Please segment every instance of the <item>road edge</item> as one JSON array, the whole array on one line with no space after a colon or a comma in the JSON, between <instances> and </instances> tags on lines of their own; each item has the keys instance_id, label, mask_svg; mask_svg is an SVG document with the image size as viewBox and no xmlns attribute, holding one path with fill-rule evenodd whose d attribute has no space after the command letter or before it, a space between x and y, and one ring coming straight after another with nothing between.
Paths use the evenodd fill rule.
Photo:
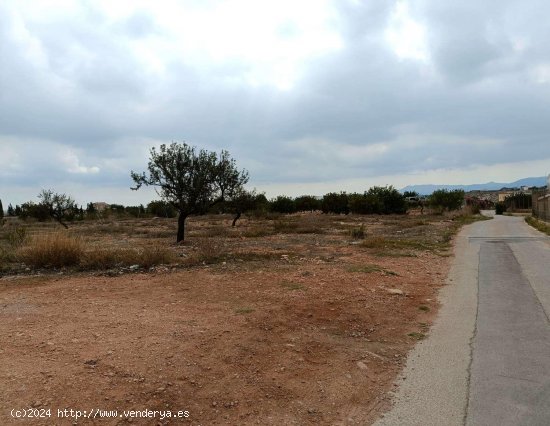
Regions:
<instances>
[{"instance_id":1,"label":"road edge","mask_svg":"<svg viewBox=\"0 0 550 426\"><path fill-rule=\"evenodd\" d=\"M409 354L405 368L396 381L399 387L394 397L392 409L373 424L377 426L410 425L463 425L468 402L469 370L471 359L471 342L475 331L477 311L478 262L479 244L469 244L468 235L475 224L463 227L455 238L453 250L454 257L445 285L439 292L440 309L427 339L419 343Z\"/></svg>"}]
</instances>

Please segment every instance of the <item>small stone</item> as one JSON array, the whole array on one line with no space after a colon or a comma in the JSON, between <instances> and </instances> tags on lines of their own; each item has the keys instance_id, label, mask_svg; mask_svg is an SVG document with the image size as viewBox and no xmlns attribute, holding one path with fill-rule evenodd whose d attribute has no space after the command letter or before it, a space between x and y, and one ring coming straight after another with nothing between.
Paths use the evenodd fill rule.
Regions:
<instances>
[{"instance_id":1,"label":"small stone","mask_svg":"<svg viewBox=\"0 0 550 426\"><path fill-rule=\"evenodd\" d=\"M367 370L368 368L366 364L361 361L358 361L356 364L359 369L363 370Z\"/></svg>"},{"instance_id":2,"label":"small stone","mask_svg":"<svg viewBox=\"0 0 550 426\"><path fill-rule=\"evenodd\" d=\"M397 289L387 289L387 292L391 294L402 295L405 293L401 290Z\"/></svg>"}]
</instances>

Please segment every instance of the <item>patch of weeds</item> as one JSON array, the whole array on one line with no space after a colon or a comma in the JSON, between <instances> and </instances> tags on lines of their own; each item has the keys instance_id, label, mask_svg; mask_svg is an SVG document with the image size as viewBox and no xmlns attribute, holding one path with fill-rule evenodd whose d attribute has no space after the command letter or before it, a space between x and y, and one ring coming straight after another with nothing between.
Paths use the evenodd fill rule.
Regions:
<instances>
[{"instance_id":1,"label":"patch of weeds","mask_svg":"<svg viewBox=\"0 0 550 426\"><path fill-rule=\"evenodd\" d=\"M280 284L282 287L288 290L294 291L297 290L303 290L304 288L304 286L298 283L287 281L282 281Z\"/></svg>"},{"instance_id":2,"label":"patch of weeds","mask_svg":"<svg viewBox=\"0 0 550 426\"><path fill-rule=\"evenodd\" d=\"M418 220L414 220L408 221L406 220L398 221L394 224L398 227L402 229L408 229L426 225L429 225L429 221L424 219L416 219Z\"/></svg>"},{"instance_id":3,"label":"patch of weeds","mask_svg":"<svg viewBox=\"0 0 550 426\"><path fill-rule=\"evenodd\" d=\"M200 232L201 236L204 237L224 237L228 235L229 231L228 227L220 226L216 225L205 229Z\"/></svg>"},{"instance_id":4,"label":"patch of weeds","mask_svg":"<svg viewBox=\"0 0 550 426\"><path fill-rule=\"evenodd\" d=\"M421 340L425 339L426 335L424 333L418 332L412 332L407 334L409 337L415 340Z\"/></svg>"},{"instance_id":5,"label":"patch of weeds","mask_svg":"<svg viewBox=\"0 0 550 426\"><path fill-rule=\"evenodd\" d=\"M399 276L396 272L386 269L378 265L372 264L368 264L363 266L355 265L350 267L346 270L349 272L371 273L378 272L386 274L384 275L395 276Z\"/></svg>"},{"instance_id":6,"label":"patch of weeds","mask_svg":"<svg viewBox=\"0 0 550 426\"><path fill-rule=\"evenodd\" d=\"M276 220L273 224L274 231L277 233L295 233L298 228L298 223L285 220Z\"/></svg>"},{"instance_id":7,"label":"patch of weeds","mask_svg":"<svg viewBox=\"0 0 550 426\"><path fill-rule=\"evenodd\" d=\"M548 224L537 219L531 216L526 216L525 219L526 223L533 227L539 231L544 233L548 235L550 235L550 224Z\"/></svg>"},{"instance_id":8,"label":"patch of weeds","mask_svg":"<svg viewBox=\"0 0 550 426\"><path fill-rule=\"evenodd\" d=\"M208 238L200 238L194 241L194 250L186 260L186 263L190 265L199 264L212 264L217 263L225 259L227 255L227 251L224 246Z\"/></svg>"},{"instance_id":9,"label":"patch of weeds","mask_svg":"<svg viewBox=\"0 0 550 426\"><path fill-rule=\"evenodd\" d=\"M26 227L17 227L7 232L6 237L11 247L15 248L19 247L24 244L28 236Z\"/></svg>"},{"instance_id":10,"label":"patch of weeds","mask_svg":"<svg viewBox=\"0 0 550 426\"><path fill-rule=\"evenodd\" d=\"M149 268L157 265L175 263L175 254L167 247L159 245L150 245L140 249L136 248L119 248L95 247L89 250L84 253L80 262L80 268L85 270L102 269L108 269L119 266L127 266L138 265L144 268Z\"/></svg>"},{"instance_id":11,"label":"patch of weeds","mask_svg":"<svg viewBox=\"0 0 550 426\"><path fill-rule=\"evenodd\" d=\"M247 238L257 238L271 235L273 233L268 229L269 228L256 226L257 227L252 227L243 232L243 236Z\"/></svg>"},{"instance_id":12,"label":"patch of weeds","mask_svg":"<svg viewBox=\"0 0 550 426\"><path fill-rule=\"evenodd\" d=\"M429 329L429 324L427 323L419 323L419 325L420 329L424 332L427 332Z\"/></svg>"},{"instance_id":13,"label":"patch of weeds","mask_svg":"<svg viewBox=\"0 0 550 426\"><path fill-rule=\"evenodd\" d=\"M39 234L28 240L26 244L20 247L17 252L18 258L23 261L26 265L36 268L56 268L79 265L84 251L84 245L81 239L62 232L47 234Z\"/></svg>"},{"instance_id":14,"label":"patch of weeds","mask_svg":"<svg viewBox=\"0 0 550 426\"><path fill-rule=\"evenodd\" d=\"M245 307L241 308L239 308L235 310L235 313L238 314L246 314L251 313L255 311L253 308Z\"/></svg>"},{"instance_id":15,"label":"patch of weeds","mask_svg":"<svg viewBox=\"0 0 550 426\"><path fill-rule=\"evenodd\" d=\"M453 222L454 222L460 225L465 225L473 223L479 221L492 220L492 217L485 216L481 215L462 214L453 218Z\"/></svg>"},{"instance_id":16,"label":"patch of weeds","mask_svg":"<svg viewBox=\"0 0 550 426\"><path fill-rule=\"evenodd\" d=\"M424 312L429 312L430 310L430 308L429 307L425 305L422 305L418 307L418 309Z\"/></svg>"},{"instance_id":17,"label":"patch of weeds","mask_svg":"<svg viewBox=\"0 0 550 426\"><path fill-rule=\"evenodd\" d=\"M352 228L350 232L351 237L354 239L361 239L365 238L366 234L364 224L361 224L361 226L357 228Z\"/></svg>"},{"instance_id":18,"label":"patch of weeds","mask_svg":"<svg viewBox=\"0 0 550 426\"><path fill-rule=\"evenodd\" d=\"M302 225L298 226L295 230L295 233L300 234L321 234L325 232L324 230L311 224L305 224L307 225Z\"/></svg>"}]
</instances>

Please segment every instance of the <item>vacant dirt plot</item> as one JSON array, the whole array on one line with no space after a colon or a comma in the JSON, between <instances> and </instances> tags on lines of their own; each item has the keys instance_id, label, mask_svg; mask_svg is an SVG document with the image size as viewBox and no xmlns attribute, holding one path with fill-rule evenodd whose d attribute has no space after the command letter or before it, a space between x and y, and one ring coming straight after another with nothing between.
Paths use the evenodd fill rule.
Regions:
<instances>
[{"instance_id":1,"label":"vacant dirt plot","mask_svg":"<svg viewBox=\"0 0 550 426\"><path fill-rule=\"evenodd\" d=\"M426 334L437 307L436 294L447 272L450 236L458 224L443 216L353 217L308 214L270 220L243 220L236 229L229 228L230 217L205 217L191 220L189 240L183 247L172 246L175 264L121 274L122 268L83 273L79 268L39 275L9 275L19 271L36 274L20 264L0 280L0 375L0 424L11 422L11 408L52 408L52 418L34 420L31 424L71 424L73 419L57 419L57 409L92 410L153 410L190 411L184 420L132 419L132 424L183 423L208 425L247 424L369 424L389 405L389 391L409 349ZM70 230L103 247L140 247L155 241L169 246L175 225L172 220L146 219L105 224L79 224ZM127 418L79 420L78 424L126 424ZM351 235L358 236L361 223L367 236L354 240Z\"/></svg>"}]
</instances>

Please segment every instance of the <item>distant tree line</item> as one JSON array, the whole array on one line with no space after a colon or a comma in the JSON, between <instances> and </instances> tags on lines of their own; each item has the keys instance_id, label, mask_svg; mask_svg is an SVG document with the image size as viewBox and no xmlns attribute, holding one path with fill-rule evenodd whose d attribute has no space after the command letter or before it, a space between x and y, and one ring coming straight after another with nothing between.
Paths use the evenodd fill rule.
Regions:
<instances>
[{"instance_id":1,"label":"distant tree line","mask_svg":"<svg viewBox=\"0 0 550 426\"><path fill-rule=\"evenodd\" d=\"M214 214L225 213L234 215L234 224L245 213L255 212L258 216L270 212L284 214L318 211L327 214L405 214L409 208L418 206L418 200L439 212L459 209L464 201L464 190L438 190L422 201L416 192L403 194L391 186L383 187L374 186L363 193L332 192L320 197L309 195L293 197L281 195L268 200L264 193L242 190L232 198L211 206L200 213ZM111 204L100 210L91 202L87 204L85 209L77 204L68 195L55 193L51 190L43 190L40 194L38 203L31 201L16 206L8 205L7 216L18 216L22 219L32 218L39 221L56 220L60 223L113 217L120 218L143 218L152 217L173 218L178 216L178 210L169 202L162 200L153 200L146 205L126 206L119 204ZM515 200L523 196L519 195L511 198ZM411 203L410 198L416 199Z\"/></svg>"},{"instance_id":2,"label":"distant tree line","mask_svg":"<svg viewBox=\"0 0 550 426\"><path fill-rule=\"evenodd\" d=\"M407 212L408 206L407 202L403 194L391 186L387 187L378 187L376 186L371 188L363 193L334 192L328 193L321 197L316 197L309 195L305 195L294 198L283 196L279 196L269 201L268 206L271 212L286 213L291 213L313 211L320 211L326 214L347 214L351 213L356 214L403 214Z\"/></svg>"}]
</instances>

